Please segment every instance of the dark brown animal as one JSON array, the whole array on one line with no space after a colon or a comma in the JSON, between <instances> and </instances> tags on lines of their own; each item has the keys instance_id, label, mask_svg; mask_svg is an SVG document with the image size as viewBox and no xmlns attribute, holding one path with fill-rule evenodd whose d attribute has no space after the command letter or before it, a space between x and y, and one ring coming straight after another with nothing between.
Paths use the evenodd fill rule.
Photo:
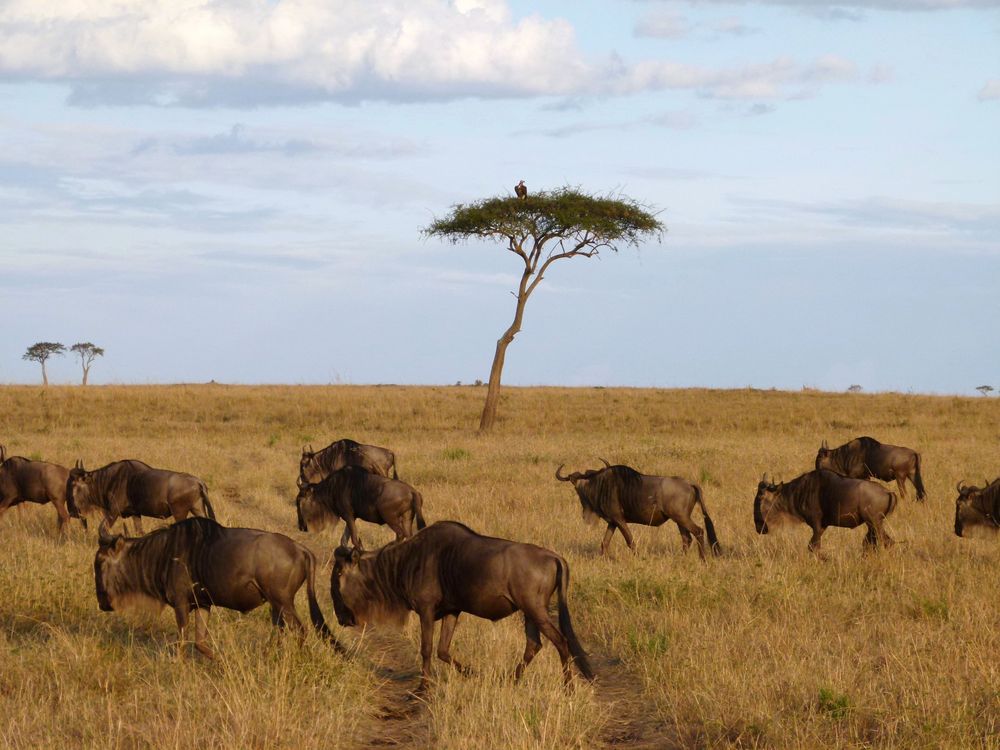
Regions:
<instances>
[{"instance_id":1,"label":"dark brown animal","mask_svg":"<svg viewBox=\"0 0 1000 750\"><path fill-rule=\"evenodd\" d=\"M135 600L151 601L160 608L168 605L173 608L179 633L178 651L182 653L183 640L191 609L195 612L195 647L209 658L214 656L206 641L207 617L212 605L247 613L266 602L271 606L271 622L279 628L289 624L302 636L305 630L295 610L294 599L302 584L306 583L310 616L314 629L342 650L326 624L315 595L315 557L309 550L280 534L245 528L227 528L210 519L192 518L136 538L112 537L101 532L94 567L97 600L102 611L122 610Z\"/></svg>"},{"instance_id":2,"label":"dark brown animal","mask_svg":"<svg viewBox=\"0 0 1000 750\"><path fill-rule=\"evenodd\" d=\"M308 484L299 480L299 491L296 501L298 528L302 531L319 531L331 524L335 527L342 518L346 523L340 544L346 545L349 538L357 549L362 547L356 528L356 519L389 526L395 533L398 541L411 536L418 530L426 526L422 513L422 495L405 482L371 473L358 466L347 466L334 472L318 483Z\"/></svg>"},{"instance_id":3,"label":"dark brown animal","mask_svg":"<svg viewBox=\"0 0 1000 750\"><path fill-rule=\"evenodd\" d=\"M966 526L975 526L982 525L995 529L1000 528L1000 477L992 482L984 482L984 487L967 486L960 482L957 486L958 495L956 499L955 530L956 535L963 537Z\"/></svg>"},{"instance_id":4,"label":"dark brown animal","mask_svg":"<svg viewBox=\"0 0 1000 750\"><path fill-rule=\"evenodd\" d=\"M314 452L311 447L303 447L300 462L300 482L317 483L324 479L333 472L347 466L359 466L375 474L398 479L394 454L390 450L376 446L361 444L346 438L332 443L318 452Z\"/></svg>"},{"instance_id":5,"label":"dark brown animal","mask_svg":"<svg viewBox=\"0 0 1000 750\"><path fill-rule=\"evenodd\" d=\"M520 180L518 184L514 188L515 193L518 199L525 200L527 196L527 188L524 182L524 180Z\"/></svg>"},{"instance_id":6,"label":"dark brown animal","mask_svg":"<svg viewBox=\"0 0 1000 750\"><path fill-rule=\"evenodd\" d=\"M560 654L566 684L571 680L570 663L574 663L588 681L594 677L585 653L574 632L567 603L569 568L563 557L538 546L480 535L462 524L448 521L435 523L403 542L393 543L371 553L339 547L336 551L330 589L339 623L345 626L404 620L412 610L420 618L422 670L419 691L425 691L430 679L435 621L442 621L437 657L461 671L466 670L450 656L450 645L460 614L464 612L493 621L500 620L521 609L524 614L526 645L523 658L515 673L518 678L542 646L541 633L554 644ZM558 627L549 618L547 607L554 592L558 597Z\"/></svg>"},{"instance_id":7,"label":"dark brown animal","mask_svg":"<svg viewBox=\"0 0 1000 750\"><path fill-rule=\"evenodd\" d=\"M66 485L66 498L69 511L73 518L97 509L102 512L101 532L106 533L118 518L133 518L137 531L142 532L140 516L159 518L173 517L177 522L191 515L213 519L215 515L208 498L206 485L201 479L189 474L153 468L138 460L121 460L92 471L86 471L80 461L69 473Z\"/></svg>"},{"instance_id":8,"label":"dark brown animal","mask_svg":"<svg viewBox=\"0 0 1000 750\"><path fill-rule=\"evenodd\" d=\"M0 516L8 508L24 502L29 502L41 504L51 502L57 513L58 530L61 534L64 530L64 524L71 519L66 507L66 492L69 470L62 466L42 461L36 461L18 456L7 457L4 446L0 446Z\"/></svg>"},{"instance_id":9,"label":"dark brown animal","mask_svg":"<svg viewBox=\"0 0 1000 750\"><path fill-rule=\"evenodd\" d=\"M864 523L869 528L864 541L867 546L887 546L894 543L884 529L884 519L895 510L897 502L896 495L874 482L846 477L828 470L814 470L788 482L775 484L767 480L766 475L758 485L753 511L756 530L760 535L769 533L769 519L783 513L803 521L812 528L813 533L808 546L811 551L820 554L820 539L826 528L832 526L854 529Z\"/></svg>"},{"instance_id":10,"label":"dark brown animal","mask_svg":"<svg viewBox=\"0 0 1000 750\"><path fill-rule=\"evenodd\" d=\"M691 513L696 504L700 506L712 552L717 555L722 553L714 527L704 502L701 487L679 477L667 477L642 474L628 466L620 465L612 466L602 459L606 468L572 473L566 476L561 475L562 465L556 470L556 480L572 482L580 501L585 521L600 519L607 523L607 529L601 544L601 555L605 554L616 529L620 530L629 548L635 551L635 545L627 523L634 523L656 527L671 519L678 525L684 550L688 550L693 536L697 540L700 557L705 558L704 531L692 520Z\"/></svg>"},{"instance_id":11,"label":"dark brown animal","mask_svg":"<svg viewBox=\"0 0 1000 750\"><path fill-rule=\"evenodd\" d=\"M815 464L816 469L827 469L848 477L859 479L874 477L883 481L896 481L900 496L906 498L905 480L909 478L917 490L917 500L921 501L927 498L921 476L921 457L916 451L905 447L883 444L871 437L861 436L835 449L830 449L824 440L817 454Z\"/></svg>"}]
</instances>

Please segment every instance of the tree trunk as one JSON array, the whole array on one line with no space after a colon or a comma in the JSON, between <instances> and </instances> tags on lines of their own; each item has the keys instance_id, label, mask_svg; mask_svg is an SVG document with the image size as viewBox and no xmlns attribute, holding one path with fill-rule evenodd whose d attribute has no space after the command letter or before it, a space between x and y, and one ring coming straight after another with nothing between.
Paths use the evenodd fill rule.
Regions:
<instances>
[{"instance_id":1,"label":"tree trunk","mask_svg":"<svg viewBox=\"0 0 1000 750\"><path fill-rule=\"evenodd\" d=\"M501 376L507 348L521 328L524 310L528 296L527 285L532 273L526 270L522 277L518 292L516 309L513 322L498 340L490 375L486 400L482 414L479 428L479 432L487 432L492 429L496 419L500 393Z\"/></svg>"},{"instance_id":2,"label":"tree trunk","mask_svg":"<svg viewBox=\"0 0 1000 750\"><path fill-rule=\"evenodd\" d=\"M42 359L41 364L43 379L43 386L47 386L48 384L46 369L44 360Z\"/></svg>"},{"instance_id":3,"label":"tree trunk","mask_svg":"<svg viewBox=\"0 0 1000 750\"><path fill-rule=\"evenodd\" d=\"M84 366L83 369L82 385L85 386L88 384L89 368L90 367Z\"/></svg>"}]
</instances>

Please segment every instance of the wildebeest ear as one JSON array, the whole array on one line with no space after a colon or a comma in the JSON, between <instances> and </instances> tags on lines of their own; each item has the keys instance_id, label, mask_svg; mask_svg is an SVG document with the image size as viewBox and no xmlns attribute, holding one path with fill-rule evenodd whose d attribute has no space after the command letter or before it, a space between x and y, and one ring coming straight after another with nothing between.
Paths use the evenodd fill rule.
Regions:
<instances>
[{"instance_id":1,"label":"wildebeest ear","mask_svg":"<svg viewBox=\"0 0 1000 750\"><path fill-rule=\"evenodd\" d=\"M351 559L352 563L357 563L361 558L362 554L362 550L356 547L351 549Z\"/></svg>"},{"instance_id":2,"label":"wildebeest ear","mask_svg":"<svg viewBox=\"0 0 1000 750\"><path fill-rule=\"evenodd\" d=\"M351 549L345 546L338 546L334 552L334 559L342 561L350 561L352 556L351 553Z\"/></svg>"}]
</instances>

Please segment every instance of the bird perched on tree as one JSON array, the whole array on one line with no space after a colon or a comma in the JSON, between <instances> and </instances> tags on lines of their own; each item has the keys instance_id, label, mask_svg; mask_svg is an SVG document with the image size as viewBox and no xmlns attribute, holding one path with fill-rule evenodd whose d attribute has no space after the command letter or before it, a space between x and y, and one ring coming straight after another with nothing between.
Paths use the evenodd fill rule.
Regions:
<instances>
[{"instance_id":1,"label":"bird perched on tree","mask_svg":"<svg viewBox=\"0 0 1000 750\"><path fill-rule=\"evenodd\" d=\"M527 189L525 185L523 178L514 188L515 193L518 198L524 200L527 196Z\"/></svg>"}]
</instances>

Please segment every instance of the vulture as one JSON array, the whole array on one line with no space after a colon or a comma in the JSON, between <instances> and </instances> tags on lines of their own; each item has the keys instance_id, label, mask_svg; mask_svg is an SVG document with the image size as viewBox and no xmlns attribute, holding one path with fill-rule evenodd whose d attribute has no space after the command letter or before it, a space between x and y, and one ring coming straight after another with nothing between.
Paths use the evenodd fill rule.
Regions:
<instances>
[{"instance_id":1,"label":"vulture","mask_svg":"<svg viewBox=\"0 0 1000 750\"><path fill-rule=\"evenodd\" d=\"M516 196L520 199L526 199L527 195L527 188L524 183L523 178L514 188Z\"/></svg>"}]
</instances>

